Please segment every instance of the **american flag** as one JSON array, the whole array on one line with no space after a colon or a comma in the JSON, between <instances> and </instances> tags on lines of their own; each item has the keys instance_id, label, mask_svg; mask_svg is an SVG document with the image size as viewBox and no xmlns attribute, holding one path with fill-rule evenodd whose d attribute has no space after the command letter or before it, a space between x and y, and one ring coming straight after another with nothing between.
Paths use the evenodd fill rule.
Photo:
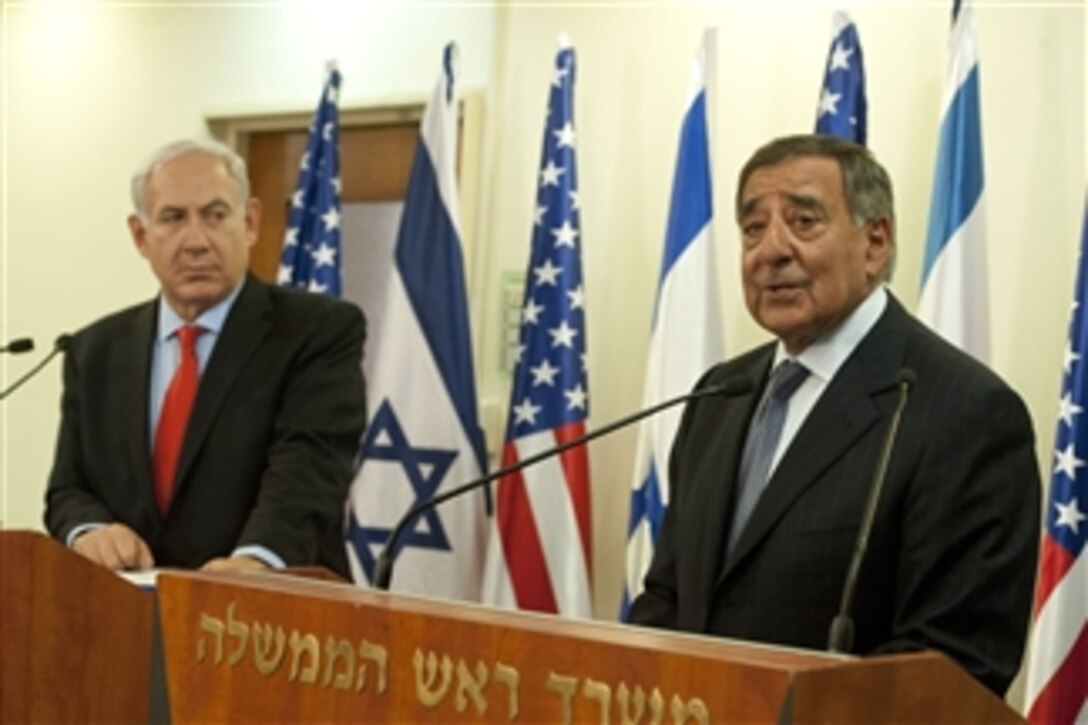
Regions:
<instances>
[{"instance_id":1,"label":"american flag","mask_svg":"<svg viewBox=\"0 0 1088 725\"><path fill-rule=\"evenodd\" d=\"M855 25L846 13L836 12L833 18L832 40L817 109L816 133L838 136L865 145L867 137L867 105L863 59L859 36Z\"/></svg>"},{"instance_id":2,"label":"american flag","mask_svg":"<svg viewBox=\"0 0 1088 725\"><path fill-rule=\"evenodd\" d=\"M1086 205L1078 276L1064 364L1055 447L1055 463L1049 492L1037 585L1033 629L1030 642L1027 693L1026 699L1028 720L1033 723L1059 723L1088 722L1088 554L1085 549L1088 532L1088 476L1083 458L1088 450L1088 424L1083 415L1088 399L1088 316L1084 308L1088 298L1088 276L1085 269L1088 251L1088 209Z\"/></svg>"},{"instance_id":3,"label":"american flag","mask_svg":"<svg viewBox=\"0 0 1088 725\"><path fill-rule=\"evenodd\" d=\"M520 334L519 347L502 458L503 467L584 434L588 408L584 291L580 252L581 243L573 113L574 51L562 37L550 91ZM591 530L588 458L585 446L578 446L542 463L503 478L498 484L495 516L485 572L485 601L495 605L585 617L590 615Z\"/></svg>"},{"instance_id":4,"label":"american flag","mask_svg":"<svg viewBox=\"0 0 1088 725\"><path fill-rule=\"evenodd\" d=\"M338 105L341 76L335 65L330 63L321 98L310 126L308 144L301 160L298 184L292 196L288 228L285 235L277 281L281 286L290 286L339 297L341 293L341 187L339 159Z\"/></svg>"}]
</instances>

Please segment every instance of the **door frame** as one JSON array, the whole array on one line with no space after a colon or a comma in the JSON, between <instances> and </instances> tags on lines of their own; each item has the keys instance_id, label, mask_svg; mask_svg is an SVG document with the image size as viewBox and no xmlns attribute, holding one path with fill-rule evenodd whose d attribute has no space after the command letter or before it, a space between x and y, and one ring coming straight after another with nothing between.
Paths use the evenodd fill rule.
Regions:
<instances>
[{"instance_id":1,"label":"door frame","mask_svg":"<svg viewBox=\"0 0 1088 725\"><path fill-rule=\"evenodd\" d=\"M462 250L471 306L471 290L476 289L475 281L479 200L483 117L482 92L470 91L461 95L459 102L460 130L457 178L460 201L459 210ZM204 116L210 135L247 157L249 135L256 132L307 130L313 117L314 109L285 110L284 109L214 112ZM420 123L427 99L418 97L342 107L339 111L340 129L371 125Z\"/></svg>"}]
</instances>

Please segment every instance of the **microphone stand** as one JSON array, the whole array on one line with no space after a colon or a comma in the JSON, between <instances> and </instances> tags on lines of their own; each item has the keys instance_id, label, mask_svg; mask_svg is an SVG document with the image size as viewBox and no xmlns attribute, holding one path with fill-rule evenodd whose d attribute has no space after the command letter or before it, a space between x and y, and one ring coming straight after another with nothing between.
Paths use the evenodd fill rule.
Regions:
<instances>
[{"instance_id":1,"label":"microphone stand","mask_svg":"<svg viewBox=\"0 0 1088 725\"><path fill-rule=\"evenodd\" d=\"M20 387L40 372L51 360L59 354L66 351L71 339L71 335L67 334L61 334L56 340L53 348L48 355L6 389L0 392L0 401L4 400L17 390Z\"/></svg>"},{"instance_id":2,"label":"microphone stand","mask_svg":"<svg viewBox=\"0 0 1088 725\"><path fill-rule=\"evenodd\" d=\"M854 624L851 612L861 563L868 548L868 544L875 517L875 513L881 494L903 411L908 400L910 390L916 380L915 373L907 367L899 371L897 383L900 389L900 397L887 432L875 475L871 486L844 584L839 611L832 621L828 637L828 651L836 653L849 653L853 645Z\"/></svg>"}]
</instances>

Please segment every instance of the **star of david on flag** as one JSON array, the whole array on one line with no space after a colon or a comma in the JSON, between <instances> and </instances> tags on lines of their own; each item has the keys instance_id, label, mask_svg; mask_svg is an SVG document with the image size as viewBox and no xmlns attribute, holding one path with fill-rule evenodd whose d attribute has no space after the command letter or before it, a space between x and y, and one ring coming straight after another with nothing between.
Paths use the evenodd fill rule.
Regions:
<instances>
[{"instance_id":1,"label":"star of david on flag","mask_svg":"<svg viewBox=\"0 0 1088 725\"><path fill-rule=\"evenodd\" d=\"M1045 513L1045 527L1040 557L1032 631L1029 642L1028 673L1026 692L1027 716L1031 723L1068 723L1088 721L1088 554L1085 550L1088 539L1088 425L1084 413L1088 400L1088 313L1085 308L1088 301L1088 208L1086 204L1074 303L1063 367L1061 394L1055 440L1054 465Z\"/></svg>"},{"instance_id":2,"label":"star of david on flag","mask_svg":"<svg viewBox=\"0 0 1088 725\"><path fill-rule=\"evenodd\" d=\"M361 301L371 329L364 364L373 411L360 450L360 462L349 500L347 540L349 558L356 581L371 581L375 560L399 518L414 504L481 476L485 469L485 448L477 414L477 401L466 288L459 227L456 161L459 104L455 95L456 47L450 43L444 50L442 72L425 110L397 237L388 247L365 249L367 265L376 272ZM394 553L392 590L473 601L479 601L486 532L486 495L482 492L462 496L420 515L409 524Z\"/></svg>"},{"instance_id":3,"label":"star of david on flag","mask_svg":"<svg viewBox=\"0 0 1088 725\"><path fill-rule=\"evenodd\" d=\"M865 145L867 137L867 106L863 58L859 35L856 26L846 13L836 12L833 18L832 40L829 52L817 110L816 133L838 136Z\"/></svg>"},{"instance_id":4,"label":"star of david on flag","mask_svg":"<svg viewBox=\"0 0 1088 725\"><path fill-rule=\"evenodd\" d=\"M291 199L291 208L283 245L277 280L278 284L339 297L341 293L341 188L339 158L338 104L341 76L334 63L330 63L321 98L310 126L307 147L301 159L298 183Z\"/></svg>"},{"instance_id":5,"label":"star of david on flag","mask_svg":"<svg viewBox=\"0 0 1088 725\"><path fill-rule=\"evenodd\" d=\"M562 36L550 89L519 340L519 358L516 366L502 458L504 467L584 434L588 408L588 382L585 365L586 347L585 302L581 258L580 210L578 194L573 99L576 59L568 40ZM485 570L484 600L494 605L586 617L590 615L591 530L588 457L584 444L500 480L497 486L496 504Z\"/></svg>"},{"instance_id":6,"label":"star of david on flag","mask_svg":"<svg viewBox=\"0 0 1088 725\"><path fill-rule=\"evenodd\" d=\"M412 448L391 405L386 398L373 417L360 449L360 455L363 460L389 462L402 468L416 501L432 498L457 456L457 450ZM419 515L414 526L407 529L391 553L394 559L405 546L426 548L441 551L450 551L450 544L436 509L431 509ZM355 548L363 568L368 573L373 571L375 560L372 550L385 544L390 530L377 527L359 527L354 541L365 544Z\"/></svg>"}]
</instances>

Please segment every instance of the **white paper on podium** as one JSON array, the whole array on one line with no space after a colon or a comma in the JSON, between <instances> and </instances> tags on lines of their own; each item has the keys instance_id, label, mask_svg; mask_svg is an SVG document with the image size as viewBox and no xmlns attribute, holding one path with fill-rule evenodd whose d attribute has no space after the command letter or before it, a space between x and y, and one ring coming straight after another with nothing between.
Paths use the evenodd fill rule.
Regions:
<instances>
[{"instance_id":1,"label":"white paper on podium","mask_svg":"<svg viewBox=\"0 0 1088 725\"><path fill-rule=\"evenodd\" d=\"M161 570L153 568L142 570L122 570L116 572L119 576L134 585L143 589L155 591L157 578Z\"/></svg>"}]
</instances>

